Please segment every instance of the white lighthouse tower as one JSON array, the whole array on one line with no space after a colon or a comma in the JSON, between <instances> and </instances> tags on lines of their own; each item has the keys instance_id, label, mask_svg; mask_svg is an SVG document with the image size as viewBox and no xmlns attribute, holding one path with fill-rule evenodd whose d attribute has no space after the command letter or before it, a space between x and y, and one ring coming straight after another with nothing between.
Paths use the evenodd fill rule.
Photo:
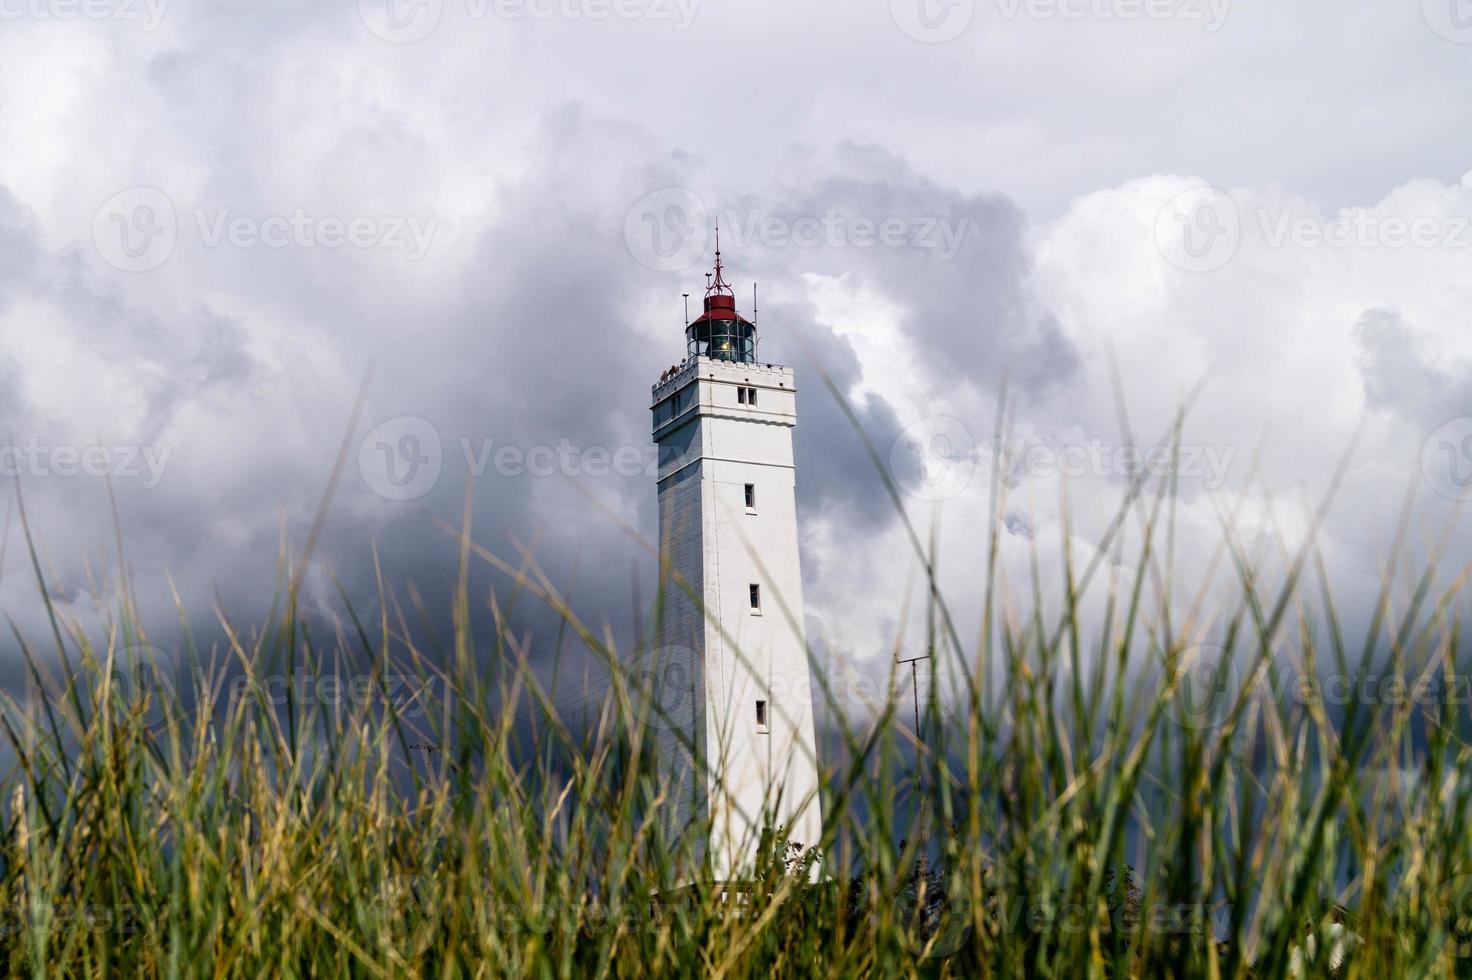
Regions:
<instances>
[{"instance_id":1,"label":"white lighthouse tower","mask_svg":"<svg viewBox=\"0 0 1472 980\"><path fill-rule=\"evenodd\" d=\"M658 491L662 577L658 697L662 705L658 754L662 773L672 783L666 826L699 827L709 819L710 840L693 842L718 881L741 880L769 831L807 849L817 845L821 832L817 762L797 534L792 431L797 419L793 369L758 362L756 326L737 312L734 293L724 279L717 231L715 266L700 315L687 325L687 359L653 386L653 437L659 448Z\"/></svg>"}]
</instances>

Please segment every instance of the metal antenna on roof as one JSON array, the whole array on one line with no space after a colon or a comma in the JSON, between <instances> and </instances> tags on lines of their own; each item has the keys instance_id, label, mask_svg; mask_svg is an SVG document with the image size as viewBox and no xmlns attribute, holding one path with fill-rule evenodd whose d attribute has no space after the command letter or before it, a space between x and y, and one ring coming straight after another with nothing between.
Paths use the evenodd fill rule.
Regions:
<instances>
[{"instance_id":1,"label":"metal antenna on roof","mask_svg":"<svg viewBox=\"0 0 1472 980\"><path fill-rule=\"evenodd\" d=\"M752 327L752 334L753 346L752 355L754 359L759 359L758 356L760 341L760 334L757 328L758 320L757 291L757 284L754 280L753 285L753 304Z\"/></svg>"},{"instance_id":2,"label":"metal antenna on roof","mask_svg":"<svg viewBox=\"0 0 1472 980\"><path fill-rule=\"evenodd\" d=\"M685 312L685 326L688 330L690 324L689 311L689 293L683 293Z\"/></svg>"}]
</instances>

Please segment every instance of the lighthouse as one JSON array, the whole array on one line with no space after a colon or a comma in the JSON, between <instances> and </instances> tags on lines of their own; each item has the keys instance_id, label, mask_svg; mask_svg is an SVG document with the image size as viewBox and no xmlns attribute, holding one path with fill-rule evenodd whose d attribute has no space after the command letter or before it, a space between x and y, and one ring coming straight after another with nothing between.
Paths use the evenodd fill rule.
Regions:
<instances>
[{"instance_id":1,"label":"lighthouse","mask_svg":"<svg viewBox=\"0 0 1472 980\"><path fill-rule=\"evenodd\" d=\"M803 600L797 530L792 432L797 420L793 369L759 361L755 301L750 321L738 312L734 291L725 280L717 229L715 260L699 315L686 326L686 358L652 388L653 438L659 449L658 494L661 593L658 648L652 661L660 708L655 751L667 790L665 821L670 828L709 828L709 839L691 842L717 881L741 881L766 841L780 839L808 850L820 841L821 821L813 714L814 696L803 623Z\"/></svg>"}]
</instances>

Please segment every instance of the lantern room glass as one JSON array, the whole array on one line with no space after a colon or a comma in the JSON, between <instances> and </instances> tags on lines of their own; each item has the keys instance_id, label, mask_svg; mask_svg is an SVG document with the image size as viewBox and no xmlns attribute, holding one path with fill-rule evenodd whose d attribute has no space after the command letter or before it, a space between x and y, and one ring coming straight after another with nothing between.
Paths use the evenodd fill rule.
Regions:
<instances>
[{"instance_id":1,"label":"lantern room glass","mask_svg":"<svg viewBox=\"0 0 1472 980\"><path fill-rule=\"evenodd\" d=\"M703 319L691 324L687 332L689 357L702 356L724 361L740 363L754 363L756 359L755 326L742 319Z\"/></svg>"}]
</instances>

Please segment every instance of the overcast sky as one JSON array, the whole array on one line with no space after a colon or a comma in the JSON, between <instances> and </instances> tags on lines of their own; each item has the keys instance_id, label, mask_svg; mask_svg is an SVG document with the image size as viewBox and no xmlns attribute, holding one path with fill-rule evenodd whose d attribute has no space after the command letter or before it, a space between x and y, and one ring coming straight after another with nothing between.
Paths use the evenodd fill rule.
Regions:
<instances>
[{"instance_id":1,"label":"overcast sky","mask_svg":"<svg viewBox=\"0 0 1472 980\"><path fill-rule=\"evenodd\" d=\"M648 602L655 565L619 523L653 536L655 487L647 465L649 385L684 355L681 293L701 294L716 220L743 308L761 281L761 359L796 365L801 394L796 442L809 632L830 657L883 661L916 566L874 466L818 373L844 393L922 526L939 513L942 567L964 631L975 628L998 389L1006 377L1016 426L1003 558L1020 583L1036 543L1046 576L1060 555L1060 475L1066 474L1075 553L1087 556L1117 506L1129 469L1107 357L1113 349L1136 441L1155 446L1189 392L1202 384L1185 432L1177 567L1193 588L1220 539L1218 513L1239 507L1244 541L1279 531L1295 542L1357 427L1365 432L1323 539L1345 606L1362 609L1380 575L1400 497L1414 483L1430 521L1472 490L1472 124L1472 15L1463 0L1274 3L1221 0L333 0L313 3L114 0L0 0L0 410L42 559L64 611L88 623L114 599L116 554L103 472L111 473L129 563L157 630L172 622L167 574L193 616L258 613L269 602L282 537L300 547L370 367L366 400L308 595L319 611L332 607L331 573L371 605L373 546L396 582L416 582L435 610L455 573L454 548L431 515L458 522L469 476L478 541L510 557L526 542L587 618L629 638L635 602ZM42 627L9 482L0 605L28 632Z\"/></svg>"}]
</instances>

